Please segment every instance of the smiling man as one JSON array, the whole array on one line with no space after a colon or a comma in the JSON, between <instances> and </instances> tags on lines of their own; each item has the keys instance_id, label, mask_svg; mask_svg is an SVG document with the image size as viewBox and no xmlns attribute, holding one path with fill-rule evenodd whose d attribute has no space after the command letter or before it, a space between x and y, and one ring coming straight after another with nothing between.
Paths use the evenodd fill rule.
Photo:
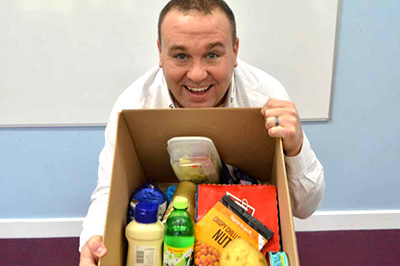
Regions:
<instances>
[{"instance_id":1,"label":"smiling man","mask_svg":"<svg viewBox=\"0 0 400 266\"><path fill-rule=\"evenodd\" d=\"M298 114L294 104L289 98L283 86L275 79L266 73L238 59L239 40L236 36L236 27L234 15L226 3L221 0L171 0L160 13L158 27L159 36L157 42L159 54L159 64L148 71L121 94L113 107L105 133L105 145L100 155L97 186L92 195L92 200L80 239L81 260L79 265L96 265L99 258L105 255L106 249L102 241L109 191L116 132L117 114L123 109L166 108L242 107L262 107L261 113L265 118L265 124L270 137L282 137L293 213L296 217L305 218L311 215L321 202L325 185L323 168L313 152L307 139L303 132Z\"/></svg>"},{"instance_id":2,"label":"smiling man","mask_svg":"<svg viewBox=\"0 0 400 266\"><path fill-rule=\"evenodd\" d=\"M195 10L184 11L184 13L177 9L172 9L165 16L160 29L161 35L158 41L158 47L160 55L160 62L159 66L163 69L165 79L169 90L176 105L180 107L215 107L224 105L228 89L231 84L234 69L237 65L236 61L238 52L239 40L232 37L230 23L226 15L222 12L211 12L207 15Z\"/></svg>"}]
</instances>

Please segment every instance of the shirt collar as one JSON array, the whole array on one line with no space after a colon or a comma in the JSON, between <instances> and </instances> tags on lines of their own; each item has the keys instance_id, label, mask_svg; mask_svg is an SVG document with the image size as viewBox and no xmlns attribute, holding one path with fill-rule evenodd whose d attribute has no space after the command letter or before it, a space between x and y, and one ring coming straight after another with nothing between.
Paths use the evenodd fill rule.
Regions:
<instances>
[{"instance_id":1,"label":"shirt collar","mask_svg":"<svg viewBox=\"0 0 400 266\"><path fill-rule=\"evenodd\" d=\"M232 75L230 87L228 89L227 94L225 100L225 101L221 107L229 107L231 106L234 99L234 97L236 89L235 76L235 71Z\"/></svg>"}]
</instances>

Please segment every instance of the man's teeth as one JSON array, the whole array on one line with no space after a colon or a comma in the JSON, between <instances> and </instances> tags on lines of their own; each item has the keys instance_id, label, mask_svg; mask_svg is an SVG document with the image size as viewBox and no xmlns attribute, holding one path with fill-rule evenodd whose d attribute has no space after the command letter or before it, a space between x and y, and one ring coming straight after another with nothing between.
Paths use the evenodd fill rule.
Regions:
<instances>
[{"instance_id":1,"label":"man's teeth","mask_svg":"<svg viewBox=\"0 0 400 266\"><path fill-rule=\"evenodd\" d=\"M187 86L187 88L191 91L196 92L200 92L205 91L209 88L208 86L206 87L196 88Z\"/></svg>"}]
</instances>

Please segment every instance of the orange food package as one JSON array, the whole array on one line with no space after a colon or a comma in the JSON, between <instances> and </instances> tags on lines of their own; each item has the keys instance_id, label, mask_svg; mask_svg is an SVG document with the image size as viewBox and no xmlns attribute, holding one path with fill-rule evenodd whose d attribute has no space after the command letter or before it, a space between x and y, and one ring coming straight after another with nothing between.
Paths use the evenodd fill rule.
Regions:
<instances>
[{"instance_id":1,"label":"orange food package","mask_svg":"<svg viewBox=\"0 0 400 266\"><path fill-rule=\"evenodd\" d=\"M249 242L254 247L260 251L268 242L274 233L259 221L248 213L244 208L236 203L229 196L225 195L211 209L196 225L196 241L194 249L195 265L218 265L221 251L233 240L237 238L242 238Z\"/></svg>"},{"instance_id":2,"label":"orange food package","mask_svg":"<svg viewBox=\"0 0 400 266\"><path fill-rule=\"evenodd\" d=\"M273 236L261 251L265 255L269 252L276 252L280 251L280 237L279 230L278 207L276 186L272 185L225 185L199 184L197 192L196 220L198 224L203 218L220 199L225 195L229 195L237 203L248 209L249 213L263 224L274 232Z\"/></svg>"}]
</instances>

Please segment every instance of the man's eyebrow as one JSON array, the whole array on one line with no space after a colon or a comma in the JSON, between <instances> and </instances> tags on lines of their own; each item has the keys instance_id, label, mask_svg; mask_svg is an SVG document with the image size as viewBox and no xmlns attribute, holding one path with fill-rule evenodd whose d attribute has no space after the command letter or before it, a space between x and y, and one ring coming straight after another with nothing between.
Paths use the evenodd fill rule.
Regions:
<instances>
[{"instance_id":1,"label":"man's eyebrow","mask_svg":"<svg viewBox=\"0 0 400 266\"><path fill-rule=\"evenodd\" d=\"M218 41L218 42L211 43L208 45L208 49L219 48L217 47L224 48L225 48L225 45L221 42Z\"/></svg>"},{"instance_id":2,"label":"man's eyebrow","mask_svg":"<svg viewBox=\"0 0 400 266\"><path fill-rule=\"evenodd\" d=\"M168 50L169 50L169 52L178 50L182 51L186 51L187 50L184 46L180 45L175 45L171 46Z\"/></svg>"},{"instance_id":3,"label":"man's eyebrow","mask_svg":"<svg viewBox=\"0 0 400 266\"><path fill-rule=\"evenodd\" d=\"M183 51L183 52L187 51L187 48L185 46L181 45L173 45L167 50L170 52L177 51ZM207 45L207 48L208 50L216 48L225 48L225 46L222 42L218 41L216 42L214 42Z\"/></svg>"}]
</instances>

